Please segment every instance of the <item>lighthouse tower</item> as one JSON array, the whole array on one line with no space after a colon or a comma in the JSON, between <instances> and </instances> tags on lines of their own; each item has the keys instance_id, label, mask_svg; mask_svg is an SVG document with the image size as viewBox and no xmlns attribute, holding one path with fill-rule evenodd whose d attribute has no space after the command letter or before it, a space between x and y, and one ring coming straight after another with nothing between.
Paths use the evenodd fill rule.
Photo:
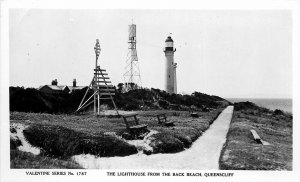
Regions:
<instances>
[{"instance_id":1,"label":"lighthouse tower","mask_svg":"<svg viewBox=\"0 0 300 182\"><path fill-rule=\"evenodd\" d=\"M177 64L175 63L174 62L174 53L176 50L173 46L174 43L171 37L172 36L168 36L165 42L165 46L164 50L166 61L166 77L165 84L166 92L171 94L173 93L177 93L177 89L176 78L176 68Z\"/></svg>"}]
</instances>

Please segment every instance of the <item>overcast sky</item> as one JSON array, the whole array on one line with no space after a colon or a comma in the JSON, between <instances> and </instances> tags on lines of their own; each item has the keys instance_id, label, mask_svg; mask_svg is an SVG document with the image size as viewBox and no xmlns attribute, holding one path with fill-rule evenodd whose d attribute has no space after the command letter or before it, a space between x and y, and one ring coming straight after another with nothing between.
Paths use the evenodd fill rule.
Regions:
<instances>
[{"instance_id":1,"label":"overcast sky","mask_svg":"<svg viewBox=\"0 0 300 182\"><path fill-rule=\"evenodd\" d=\"M177 84L179 93L191 93L195 91L216 95L227 98L292 98L292 15L288 10L149 10L38 10L12 9L10 13L9 23L10 27L10 86L38 87L45 84L50 84L53 79L58 78L58 85L71 85L74 77L80 86L88 85L92 78L95 61L95 55L94 51L95 39L99 38L102 51L99 58L101 67L106 69L114 85L124 81L123 77L128 49L127 41L128 37L128 25L134 22L137 26L137 47L142 83L144 87L164 89L164 81L165 59L163 50L165 38L171 33L176 49L174 61L178 63L177 70Z\"/></svg>"}]
</instances>

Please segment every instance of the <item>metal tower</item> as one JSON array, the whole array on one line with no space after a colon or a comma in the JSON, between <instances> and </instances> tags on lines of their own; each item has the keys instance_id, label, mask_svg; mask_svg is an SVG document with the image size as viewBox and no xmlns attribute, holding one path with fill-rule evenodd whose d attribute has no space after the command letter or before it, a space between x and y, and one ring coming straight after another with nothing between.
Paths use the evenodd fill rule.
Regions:
<instances>
[{"instance_id":1,"label":"metal tower","mask_svg":"<svg viewBox=\"0 0 300 182\"><path fill-rule=\"evenodd\" d=\"M123 76L124 77L125 85L124 84L125 91L127 91L139 88L142 86L138 59L136 47L136 26L135 24L131 24L130 26L129 24L129 37L128 41L129 47L128 46L129 51L128 52L126 61L125 72Z\"/></svg>"},{"instance_id":2,"label":"metal tower","mask_svg":"<svg viewBox=\"0 0 300 182\"><path fill-rule=\"evenodd\" d=\"M107 75L106 70L102 69L98 65L98 58L100 54L101 49L100 46L99 39L96 39L96 43L94 48L96 56L96 61L93 78L81 102L78 107L77 111L81 110L94 102L94 111L95 115L100 115L100 100L106 99L110 99L112 102L116 111L117 115L119 115L116 105L113 99L113 95L115 95L115 89L113 85L111 85L111 81L109 81L109 77ZM93 94L86 99L89 90L93 90ZM94 97L94 100L91 100L92 97Z\"/></svg>"}]
</instances>

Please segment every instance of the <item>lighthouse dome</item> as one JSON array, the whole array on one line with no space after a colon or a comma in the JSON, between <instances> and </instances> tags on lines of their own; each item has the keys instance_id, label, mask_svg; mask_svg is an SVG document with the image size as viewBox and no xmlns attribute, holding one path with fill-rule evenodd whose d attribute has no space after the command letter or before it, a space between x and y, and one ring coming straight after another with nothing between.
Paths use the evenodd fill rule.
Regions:
<instances>
[{"instance_id":1,"label":"lighthouse dome","mask_svg":"<svg viewBox=\"0 0 300 182\"><path fill-rule=\"evenodd\" d=\"M172 36L168 36L165 42L173 42L172 38L170 37Z\"/></svg>"},{"instance_id":2,"label":"lighthouse dome","mask_svg":"<svg viewBox=\"0 0 300 182\"><path fill-rule=\"evenodd\" d=\"M172 38L170 37L172 36L168 36L165 42L165 47L170 49L167 50L171 50L172 49L173 51L173 45L174 43Z\"/></svg>"}]
</instances>

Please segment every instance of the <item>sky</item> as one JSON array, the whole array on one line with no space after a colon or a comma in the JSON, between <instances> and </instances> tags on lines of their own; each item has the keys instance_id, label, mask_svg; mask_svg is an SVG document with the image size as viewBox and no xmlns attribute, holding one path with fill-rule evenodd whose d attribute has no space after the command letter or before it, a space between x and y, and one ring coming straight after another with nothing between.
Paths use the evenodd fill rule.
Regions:
<instances>
[{"instance_id":1,"label":"sky","mask_svg":"<svg viewBox=\"0 0 300 182\"><path fill-rule=\"evenodd\" d=\"M10 9L9 16L9 41L10 45L9 72L10 86L38 87L46 84L50 84L53 79L58 79L58 85L71 85L75 77L77 81L77 85L84 86L89 84L92 79L95 62L94 46L97 38L100 40L101 51L99 59L100 66L107 71L114 85L124 81L123 77L128 50L128 25L134 23L137 27L137 52L142 83L142 87L165 89L165 58L163 50L166 38L171 32L176 50L174 60L177 64L177 92L190 94L195 91L227 98L292 98L292 16L290 10L150 10L118 10L38 9Z\"/></svg>"}]
</instances>

